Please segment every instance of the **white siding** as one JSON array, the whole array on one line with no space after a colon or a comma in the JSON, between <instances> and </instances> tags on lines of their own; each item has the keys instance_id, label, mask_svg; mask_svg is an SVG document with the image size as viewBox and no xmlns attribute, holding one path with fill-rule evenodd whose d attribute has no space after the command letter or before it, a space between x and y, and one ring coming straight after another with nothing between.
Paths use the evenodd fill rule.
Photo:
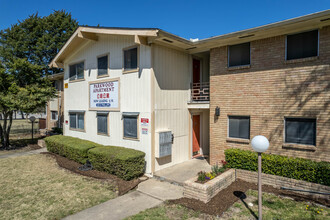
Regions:
<instances>
[{"instance_id":1,"label":"white siding","mask_svg":"<svg viewBox=\"0 0 330 220\"><path fill-rule=\"evenodd\" d=\"M189 91L191 79L191 72L192 60L190 55L176 50L157 45L153 45L153 65L155 77L154 99L155 119L155 131L167 130L167 129L172 131L174 135L174 142L172 148L172 156L160 159L156 159L155 164L155 171L188 160L190 157L189 130L189 126L190 114L187 108L187 103L189 99Z\"/></svg>"},{"instance_id":2,"label":"white siding","mask_svg":"<svg viewBox=\"0 0 330 220\"><path fill-rule=\"evenodd\" d=\"M141 117L151 118L150 108L151 110L150 81L151 51L151 47L141 45L139 49L139 63L140 71L126 74L122 74L123 58L123 48L134 45L134 36L113 36L100 36L97 42L92 41L83 46L70 57L65 60L65 72L64 83L68 83L68 88L64 90L64 107L65 111L64 116L64 121L69 120L68 110L85 110L85 132L74 131L69 129L69 124L64 123L64 134L96 142L101 144L119 146L136 149L145 152L147 164L146 172L151 173L150 158L151 143L150 126L148 135L141 135L141 127L139 131L140 140L127 140L123 139L123 131L122 112L139 112ZM97 130L96 111L89 111L89 101L88 82L93 81L117 78L120 78L120 112L110 112L109 117L109 128L110 136L97 135ZM69 74L69 64L83 60L85 61L85 80L78 82L69 82L68 78ZM107 53L110 53L110 77L97 79L97 56Z\"/></svg>"}]
</instances>

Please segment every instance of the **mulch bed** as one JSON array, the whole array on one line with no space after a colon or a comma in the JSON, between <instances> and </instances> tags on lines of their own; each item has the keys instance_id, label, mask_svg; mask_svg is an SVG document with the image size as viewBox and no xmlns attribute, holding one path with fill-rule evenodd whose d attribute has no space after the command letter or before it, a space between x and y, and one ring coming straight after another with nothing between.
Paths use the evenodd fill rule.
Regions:
<instances>
[{"instance_id":1,"label":"mulch bed","mask_svg":"<svg viewBox=\"0 0 330 220\"><path fill-rule=\"evenodd\" d=\"M77 169L83 165L73 161L66 158L53 153L47 152L45 152L41 154L45 154L51 156L55 158L57 163L59 166L77 174L98 179L107 181L116 186L118 191L118 195L122 195L126 193L134 188L141 182L139 179L135 179L130 181L126 181L122 179L108 173L100 171L94 170L82 171Z\"/></svg>"},{"instance_id":2,"label":"mulch bed","mask_svg":"<svg viewBox=\"0 0 330 220\"><path fill-rule=\"evenodd\" d=\"M188 208L208 214L221 216L223 212L224 212L242 197L246 191L250 189L257 190L257 184L251 183L238 179L233 183L225 189L221 191L215 196L206 204L201 201L196 199L182 198L174 200L169 201L170 204L177 204L182 205ZM272 193L278 196L283 196L290 197L297 201L312 201L323 205L330 206L330 201L325 199L314 199L309 196L289 191L278 189L268 185L263 185L262 188L263 192Z\"/></svg>"}]
</instances>

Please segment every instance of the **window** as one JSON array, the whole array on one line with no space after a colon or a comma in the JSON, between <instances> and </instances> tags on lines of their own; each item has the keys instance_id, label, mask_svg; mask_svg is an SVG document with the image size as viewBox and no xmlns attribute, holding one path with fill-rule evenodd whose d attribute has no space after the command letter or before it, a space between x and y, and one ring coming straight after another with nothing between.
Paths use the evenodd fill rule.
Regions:
<instances>
[{"instance_id":1,"label":"window","mask_svg":"<svg viewBox=\"0 0 330 220\"><path fill-rule=\"evenodd\" d=\"M134 48L124 50L124 71L128 71L137 69L138 67L138 48L136 47Z\"/></svg>"},{"instance_id":2,"label":"window","mask_svg":"<svg viewBox=\"0 0 330 220\"><path fill-rule=\"evenodd\" d=\"M97 112L97 133L99 134L103 134L108 135L108 112Z\"/></svg>"},{"instance_id":3,"label":"window","mask_svg":"<svg viewBox=\"0 0 330 220\"><path fill-rule=\"evenodd\" d=\"M124 138L129 138L138 139L138 117L139 113L123 113L123 122Z\"/></svg>"},{"instance_id":4,"label":"window","mask_svg":"<svg viewBox=\"0 0 330 220\"><path fill-rule=\"evenodd\" d=\"M108 55L104 55L106 56L98 57L97 61L98 63L98 76L101 76L108 75Z\"/></svg>"},{"instance_id":5,"label":"window","mask_svg":"<svg viewBox=\"0 0 330 220\"><path fill-rule=\"evenodd\" d=\"M234 138L250 139L250 117L246 116L229 116L229 137Z\"/></svg>"},{"instance_id":6,"label":"window","mask_svg":"<svg viewBox=\"0 0 330 220\"><path fill-rule=\"evenodd\" d=\"M316 119L293 118L286 118L285 121L285 142L288 143L295 143L300 144L315 145L316 141Z\"/></svg>"},{"instance_id":7,"label":"window","mask_svg":"<svg viewBox=\"0 0 330 220\"><path fill-rule=\"evenodd\" d=\"M229 64L227 65L230 67L236 66L249 65L250 63L250 44L249 42L247 43L240 44L229 46L228 53L229 58L228 59Z\"/></svg>"},{"instance_id":8,"label":"window","mask_svg":"<svg viewBox=\"0 0 330 220\"><path fill-rule=\"evenodd\" d=\"M70 112L69 115L70 124L70 128L74 129L83 130L84 130L84 112Z\"/></svg>"},{"instance_id":9,"label":"window","mask_svg":"<svg viewBox=\"0 0 330 220\"><path fill-rule=\"evenodd\" d=\"M58 120L58 112L56 111L51 111L51 120Z\"/></svg>"},{"instance_id":10,"label":"window","mask_svg":"<svg viewBox=\"0 0 330 220\"><path fill-rule=\"evenodd\" d=\"M287 51L286 58L287 60L303 58L311 57L319 55L318 54L318 30L313 30L315 31L311 31L297 34L289 35L287 37L287 44L286 53Z\"/></svg>"},{"instance_id":11,"label":"window","mask_svg":"<svg viewBox=\"0 0 330 220\"><path fill-rule=\"evenodd\" d=\"M81 63L74 64L69 66L69 74L70 80L84 79L84 62L79 62Z\"/></svg>"}]
</instances>

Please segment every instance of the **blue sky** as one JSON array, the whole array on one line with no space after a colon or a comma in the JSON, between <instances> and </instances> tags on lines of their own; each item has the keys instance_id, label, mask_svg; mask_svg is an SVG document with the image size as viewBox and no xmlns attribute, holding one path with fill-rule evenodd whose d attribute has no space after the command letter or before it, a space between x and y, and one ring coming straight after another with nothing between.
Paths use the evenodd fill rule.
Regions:
<instances>
[{"instance_id":1,"label":"blue sky","mask_svg":"<svg viewBox=\"0 0 330 220\"><path fill-rule=\"evenodd\" d=\"M229 1L219 0L138 0L132 1L118 0L114 1L110 0L96 0L92 1L78 0L58 0L54 1L42 0L0 0L0 29L6 28L31 14L38 12L40 16L45 16L49 14L54 10L64 9L72 14L72 16L78 20L80 25L88 25L95 26L99 24L102 26L117 27L156 27L180 36L186 38L205 38L258 26L270 23L329 9L330 9L330 0L302 0L298 1L294 0L287 0L239 1L233 0Z\"/></svg>"}]
</instances>

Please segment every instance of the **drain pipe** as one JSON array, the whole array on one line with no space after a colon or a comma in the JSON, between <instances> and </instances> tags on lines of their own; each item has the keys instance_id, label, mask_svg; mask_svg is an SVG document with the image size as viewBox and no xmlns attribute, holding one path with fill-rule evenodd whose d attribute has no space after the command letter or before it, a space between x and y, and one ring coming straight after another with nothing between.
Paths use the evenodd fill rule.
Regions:
<instances>
[{"instance_id":1,"label":"drain pipe","mask_svg":"<svg viewBox=\"0 0 330 220\"><path fill-rule=\"evenodd\" d=\"M330 193L321 192L313 191L298 189L283 187L279 188L285 190L297 191L310 193L317 194L326 195L330 195Z\"/></svg>"}]
</instances>

